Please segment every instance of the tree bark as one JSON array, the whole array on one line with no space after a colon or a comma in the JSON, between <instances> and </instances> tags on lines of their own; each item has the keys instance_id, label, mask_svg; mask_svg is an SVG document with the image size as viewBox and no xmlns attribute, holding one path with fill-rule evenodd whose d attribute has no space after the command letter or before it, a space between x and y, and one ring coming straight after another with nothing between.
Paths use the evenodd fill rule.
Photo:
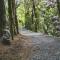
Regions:
<instances>
[{"instance_id":1,"label":"tree bark","mask_svg":"<svg viewBox=\"0 0 60 60\"><path fill-rule=\"evenodd\" d=\"M8 0L8 7L9 17L10 27L10 31L12 39L13 41L13 34L14 36L13 29L13 22L12 11L12 0Z\"/></svg>"},{"instance_id":2,"label":"tree bark","mask_svg":"<svg viewBox=\"0 0 60 60\"><path fill-rule=\"evenodd\" d=\"M17 19L16 10L15 0L12 0L12 4L13 14L14 26L14 33L15 35L19 34L18 27L18 23Z\"/></svg>"},{"instance_id":3,"label":"tree bark","mask_svg":"<svg viewBox=\"0 0 60 60\"><path fill-rule=\"evenodd\" d=\"M4 0L1 0L0 3L0 36L4 35L3 34L3 31L5 27L6 21L6 19L5 12L6 14L5 9Z\"/></svg>"},{"instance_id":4,"label":"tree bark","mask_svg":"<svg viewBox=\"0 0 60 60\"><path fill-rule=\"evenodd\" d=\"M59 15L60 17L60 0L57 0L57 6Z\"/></svg>"}]
</instances>

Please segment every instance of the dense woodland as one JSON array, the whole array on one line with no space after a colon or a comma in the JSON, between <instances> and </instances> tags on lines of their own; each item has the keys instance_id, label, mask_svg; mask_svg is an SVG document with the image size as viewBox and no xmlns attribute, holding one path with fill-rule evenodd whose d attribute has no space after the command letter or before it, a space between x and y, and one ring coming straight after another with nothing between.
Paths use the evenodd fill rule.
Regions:
<instances>
[{"instance_id":1,"label":"dense woodland","mask_svg":"<svg viewBox=\"0 0 60 60\"><path fill-rule=\"evenodd\" d=\"M17 9L17 18L23 26L29 30L31 30L35 32L42 32L42 33L54 36L60 36L60 28L59 24L60 26L60 20L59 22L60 18L59 20L60 15L60 11L59 13L60 7L59 0L36 0L38 1L34 0L28 0L24 1L26 0L21 0L18 8ZM20 26L21 26L21 25L20 24Z\"/></svg>"},{"instance_id":2,"label":"dense woodland","mask_svg":"<svg viewBox=\"0 0 60 60\"><path fill-rule=\"evenodd\" d=\"M23 26L21 27L25 28L24 27L29 30L36 32L42 32L42 33L50 35L59 37L60 35L60 1L58 0L1 0L0 3L0 37L4 38L2 39L7 39L11 37L12 37L12 41L14 37L14 36L18 34L19 34L19 27Z\"/></svg>"}]
</instances>

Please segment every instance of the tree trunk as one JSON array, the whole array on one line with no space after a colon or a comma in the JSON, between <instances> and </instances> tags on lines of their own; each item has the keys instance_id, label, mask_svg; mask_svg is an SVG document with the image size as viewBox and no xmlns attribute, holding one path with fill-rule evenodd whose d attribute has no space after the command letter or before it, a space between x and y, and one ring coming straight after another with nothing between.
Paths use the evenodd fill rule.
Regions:
<instances>
[{"instance_id":1,"label":"tree trunk","mask_svg":"<svg viewBox=\"0 0 60 60\"><path fill-rule=\"evenodd\" d=\"M32 1L33 3L33 7L35 18L36 19L35 22L35 32L37 32L38 28L38 22L37 18L38 18L36 11L34 0Z\"/></svg>"},{"instance_id":2,"label":"tree trunk","mask_svg":"<svg viewBox=\"0 0 60 60\"><path fill-rule=\"evenodd\" d=\"M1 0L0 3L0 36L4 35L3 34L3 31L5 27L6 21L5 10L4 0Z\"/></svg>"},{"instance_id":3,"label":"tree trunk","mask_svg":"<svg viewBox=\"0 0 60 60\"><path fill-rule=\"evenodd\" d=\"M16 8L15 10L15 19L16 29L18 35L19 33L18 24L16 12Z\"/></svg>"},{"instance_id":4,"label":"tree trunk","mask_svg":"<svg viewBox=\"0 0 60 60\"><path fill-rule=\"evenodd\" d=\"M19 34L18 29L18 23L17 19L16 10L15 0L12 0L12 4L13 14L14 26L14 32L17 36L18 32Z\"/></svg>"},{"instance_id":5,"label":"tree trunk","mask_svg":"<svg viewBox=\"0 0 60 60\"><path fill-rule=\"evenodd\" d=\"M57 0L57 6L59 15L60 17L60 0Z\"/></svg>"},{"instance_id":6,"label":"tree trunk","mask_svg":"<svg viewBox=\"0 0 60 60\"><path fill-rule=\"evenodd\" d=\"M13 29L13 22L12 11L12 0L8 0L8 7L9 17L10 27L10 31L12 39L13 41L13 34L14 36Z\"/></svg>"}]
</instances>

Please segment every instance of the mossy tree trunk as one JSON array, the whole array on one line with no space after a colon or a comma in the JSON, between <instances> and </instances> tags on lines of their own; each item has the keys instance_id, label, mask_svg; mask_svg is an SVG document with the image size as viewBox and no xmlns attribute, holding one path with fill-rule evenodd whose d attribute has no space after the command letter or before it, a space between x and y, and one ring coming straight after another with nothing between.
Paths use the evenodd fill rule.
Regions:
<instances>
[{"instance_id":1,"label":"mossy tree trunk","mask_svg":"<svg viewBox=\"0 0 60 60\"><path fill-rule=\"evenodd\" d=\"M8 7L9 17L10 27L10 31L12 39L13 40L14 31L13 30L13 22L12 11L12 0L8 0Z\"/></svg>"},{"instance_id":2,"label":"mossy tree trunk","mask_svg":"<svg viewBox=\"0 0 60 60\"><path fill-rule=\"evenodd\" d=\"M15 0L8 0L8 5L9 9L8 7L9 13L9 17L10 25L10 29L12 40L13 38L13 36L18 34L19 33L18 28L18 23L17 19L16 10Z\"/></svg>"},{"instance_id":3,"label":"mossy tree trunk","mask_svg":"<svg viewBox=\"0 0 60 60\"><path fill-rule=\"evenodd\" d=\"M37 11L36 13L36 8L34 0L32 1L33 3L33 7L35 19L35 32L39 31L38 30L38 25L39 23L37 17L38 19Z\"/></svg>"}]
</instances>

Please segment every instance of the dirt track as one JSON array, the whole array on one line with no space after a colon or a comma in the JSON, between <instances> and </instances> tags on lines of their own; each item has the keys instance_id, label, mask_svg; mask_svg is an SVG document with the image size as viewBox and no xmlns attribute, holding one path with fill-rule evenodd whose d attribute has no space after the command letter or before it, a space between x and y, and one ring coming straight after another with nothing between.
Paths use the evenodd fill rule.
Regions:
<instances>
[{"instance_id":1,"label":"dirt track","mask_svg":"<svg viewBox=\"0 0 60 60\"><path fill-rule=\"evenodd\" d=\"M11 41L11 45L4 45L0 43L0 60L28 60L29 55L30 55L31 49L31 43L30 45L31 41L29 38L28 38L24 36L19 35L15 37L13 41ZM27 42L27 40L28 40L28 41ZM29 53L30 54L28 54L28 53Z\"/></svg>"}]
</instances>

